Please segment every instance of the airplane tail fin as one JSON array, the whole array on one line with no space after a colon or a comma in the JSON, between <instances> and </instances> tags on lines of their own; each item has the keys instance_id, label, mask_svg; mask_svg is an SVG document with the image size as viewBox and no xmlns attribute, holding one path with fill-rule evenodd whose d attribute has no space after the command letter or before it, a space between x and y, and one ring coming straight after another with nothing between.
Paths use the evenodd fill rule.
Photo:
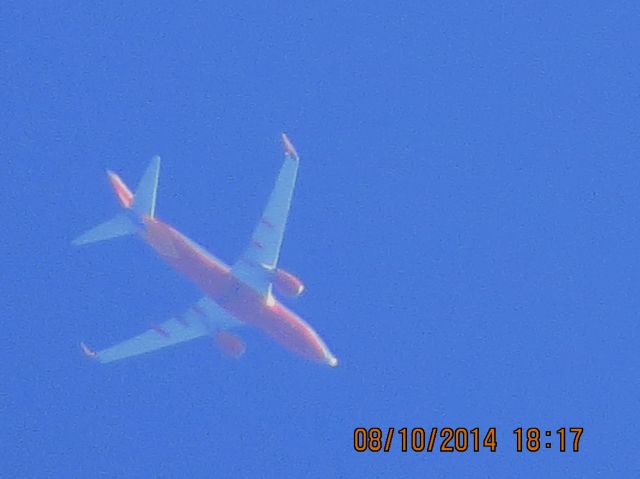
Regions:
<instances>
[{"instance_id":1,"label":"airplane tail fin","mask_svg":"<svg viewBox=\"0 0 640 479\"><path fill-rule=\"evenodd\" d=\"M154 217L155 211L156 197L160 164L160 157L154 156L149 164L134 193L132 192L117 174L107 170L107 175L118 198L122 207L129 211L119 213L114 217L87 231L71 242L75 245L82 245L94 242L106 240L135 233L140 229L134 217Z\"/></svg>"},{"instance_id":2,"label":"airplane tail fin","mask_svg":"<svg viewBox=\"0 0 640 479\"><path fill-rule=\"evenodd\" d=\"M131 206L132 210L139 216L144 216L153 217L155 213L155 209L157 189L160 165L160 157L154 155L136 189Z\"/></svg>"}]
</instances>

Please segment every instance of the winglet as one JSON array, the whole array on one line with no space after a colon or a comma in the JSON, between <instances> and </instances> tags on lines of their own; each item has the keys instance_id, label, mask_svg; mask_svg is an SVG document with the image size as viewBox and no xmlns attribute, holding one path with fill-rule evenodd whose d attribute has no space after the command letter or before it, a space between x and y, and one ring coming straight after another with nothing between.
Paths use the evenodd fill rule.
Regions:
<instances>
[{"instance_id":1,"label":"winglet","mask_svg":"<svg viewBox=\"0 0 640 479\"><path fill-rule=\"evenodd\" d=\"M80 343L80 344L82 351L86 357L90 358L92 359L97 357L97 353L90 348L83 342Z\"/></svg>"},{"instance_id":2,"label":"winglet","mask_svg":"<svg viewBox=\"0 0 640 479\"><path fill-rule=\"evenodd\" d=\"M298 160L298 156L296 151L293 145L285 133L282 134L282 139L285 151L285 154L292 157Z\"/></svg>"}]
</instances>

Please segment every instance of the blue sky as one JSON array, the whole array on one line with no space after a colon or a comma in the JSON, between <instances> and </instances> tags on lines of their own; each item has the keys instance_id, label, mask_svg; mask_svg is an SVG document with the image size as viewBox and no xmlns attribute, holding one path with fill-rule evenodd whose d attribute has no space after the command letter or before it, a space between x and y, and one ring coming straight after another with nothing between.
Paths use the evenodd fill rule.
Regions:
<instances>
[{"instance_id":1,"label":"blue sky","mask_svg":"<svg viewBox=\"0 0 640 479\"><path fill-rule=\"evenodd\" d=\"M227 4L159 2L52 3L35 7L9 1L2 8L0 71L0 154L5 172L3 282L4 345L0 350L1 476L19 477L572 477L637 475L638 355L638 121L637 6L632 1L566 7L552 3L456 2L430 6L425 2L231 2ZM247 353L241 361L227 360L206 339L146 357L104 367L85 361L76 346L82 339L99 348L125 338L188 307L200 294L137 240L120 240L83 249L70 247L73 236L116 212L117 205L103 173L109 167L134 185L152 154L163 156L157 214L229 263L241 252L266 200L282 160L279 133L288 132L303 160L280 264L306 281L306 295L289 304L318 330L342 363L336 370L308 363L282 350L257 331L246 331ZM354 427L496 427L497 452L463 453L355 453L352 445ZM556 446L536 453L516 453L513 429L520 426L547 429L583 426L582 451L560 454Z\"/></svg>"}]
</instances>

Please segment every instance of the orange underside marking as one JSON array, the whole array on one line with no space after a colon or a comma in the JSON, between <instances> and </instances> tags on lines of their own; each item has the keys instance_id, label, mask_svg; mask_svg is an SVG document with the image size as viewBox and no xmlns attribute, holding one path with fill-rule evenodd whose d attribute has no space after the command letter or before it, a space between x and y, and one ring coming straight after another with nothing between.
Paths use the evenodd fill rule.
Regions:
<instances>
[{"instance_id":1,"label":"orange underside marking","mask_svg":"<svg viewBox=\"0 0 640 479\"><path fill-rule=\"evenodd\" d=\"M275 227L274 226L274 224L268 219L264 217L261 218L261 223L262 223L271 228Z\"/></svg>"},{"instance_id":2,"label":"orange underside marking","mask_svg":"<svg viewBox=\"0 0 640 479\"><path fill-rule=\"evenodd\" d=\"M152 329L158 333L160 335L164 337L168 337L169 335L169 333L161 327L157 325L152 325L151 328Z\"/></svg>"},{"instance_id":3,"label":"orange underside marking","mask_svg":"<svg viewBox=\"0 0 640 479\"><path fill-rule=\"evenodd\" d=\"M186 328L189 327L189 322L185 317L180 316L176 318L179 323Z\"/></svg>"}]
</instances>

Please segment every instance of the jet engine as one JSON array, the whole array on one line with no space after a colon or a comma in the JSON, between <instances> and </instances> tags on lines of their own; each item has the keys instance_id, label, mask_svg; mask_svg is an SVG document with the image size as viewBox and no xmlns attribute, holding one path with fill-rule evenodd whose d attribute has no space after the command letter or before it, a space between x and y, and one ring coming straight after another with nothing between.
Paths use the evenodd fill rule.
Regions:
<instances>
[{"instance_id":1,"label":"jet engine","mask_svg":"<svg viewBox=\"0 0 640 479\"><path fill-rule=\"evenodd\" d=\"M276 269L273 274L272 283L277 292L283 296L291 298L299 296L304 291L304 285L301 280L292 274L282 269Z\"/></svg>"}]
</instances>

